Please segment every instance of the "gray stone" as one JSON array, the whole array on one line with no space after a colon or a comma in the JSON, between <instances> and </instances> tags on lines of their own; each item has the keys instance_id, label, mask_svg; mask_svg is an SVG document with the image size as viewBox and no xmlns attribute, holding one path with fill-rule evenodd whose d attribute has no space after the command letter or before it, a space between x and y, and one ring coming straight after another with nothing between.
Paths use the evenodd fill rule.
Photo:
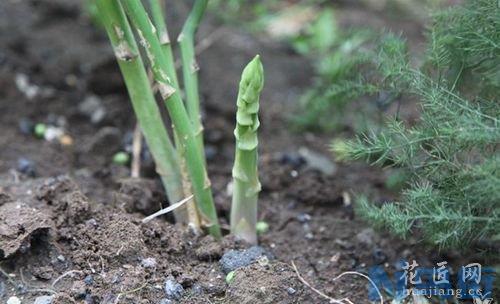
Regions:
<instances>
[{"instance_id":1,"label":"gray stone","mask_svg":"<svg viewBox=\"0 0 500 304\"><path fill-rule=\"evenodd\" d=\"M356 237L359 242L364 244L368 246L372 246L376 240L376 235L375 231L371 228L368 228L364 229L356 235Z\"/></svg>"},{"instance_id":2,"label":"gray stone","mask_svg":"<svg viewBox=\"0 0 500 304\"><path fill-rule=\"evenodd\" d=\"M21 304L21 300L17 297L15 296L10 297L7 301L7 304Z\"/></svg>"},{"instance_id":3,"label":"gray stone","mask_svg":"<svg viewBox=\"0 0 500 304\"><path fill-rule=\"evenodd\" d=\"M114 148L118 149L121 144L121 132L118 128L112 127L102 127L86 144L87 148L85 152L98 154L106 156L111 156L115 152Z\"/></svg>"},{"instance_id":4,"label":"gray stone","mask_svg":"<svg viewBox=\"0 0 500 304\"><path fill-rule=\"evenodd\" d=\"M305 147L301 147L298 152L305 160L309 168L319 171L326 175L333 175L336 171L336 166L334 162L330 158L318 153L311 150Z\"/></svg>"},{"instance_id":5,"label":"gray stone","mask_svg":"<svg viewBox=\"0 0 500 304\"><path fill-rule=\"evenodd\" d=\"M51 304L53 301L53 296L40 296L35 299L34 304Z\"/></svg>"},{"instance_id":6,"label":"gray stone","mask_svg":"<svg viewBox=\"0 0 500 304\"><path fill-rule=\"evenodd\" d=\"M141 260L141 266L145 268L155 268L157 264L157 262L155 258L146 258Z\"/></svg>"},{"instance_id":7,"label":"gray stone","mask_svg":"<svg viewBox=\"0 0 500 304\"><path fill-rule=\"evenodd\" d=\"M90 119L91 123L96 124L100 123L106 116L106 110L102 103L101 99L94 95L89 95L78 105L78 109L80 113L86 116Z\"/></svg>"},{"instance_id":8,"label":"gray stone","mask_svg":"<svg viewBox=\"0 0 500 304\"><path fill-rule=\"evenodd\" d=\"M237 269L251 264L257 261L259 257L264 256L270 257L262 247L258 246L253 246L249 248L242 250L230 250L224 254L219 262L222 269L224 273L228 273Z\"/></svg>"},{"instance_id":9,"label":"gray stone","mask_svg":"<svg viewBox=\"0 0 500 304\"><path fill-rule=\"evenodd\" d=\"M184 290L183 286L176 281L173 277L168 277L166 281L165 280L164 288L166 295L168 299L179 300L182 296L184 292Z\"/></svg>"}]
</instances>

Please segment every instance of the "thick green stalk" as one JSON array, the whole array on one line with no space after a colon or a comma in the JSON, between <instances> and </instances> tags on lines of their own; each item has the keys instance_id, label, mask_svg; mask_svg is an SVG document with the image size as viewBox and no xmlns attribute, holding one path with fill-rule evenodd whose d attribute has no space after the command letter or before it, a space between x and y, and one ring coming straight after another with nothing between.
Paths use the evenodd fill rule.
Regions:
<instances>
[{"instance_id":1,"label":"thick green stalk","mask_svg":"<svg viewBox=\"0 0 500 304\"><path fill-rule=\"evenodd\" d=\"M176 89L180 90L177 74L175 66L175 62L167 25L163 11L163 6L161 0L150 0L150 6L153 23L157 31L157 35L168 64L167 67L167 74ZM187 171L184 148L180 141L179 136L176 131L174 134L174 141L177 149L176 150L180 160L182 180L185 196L188 196L192 194L192 188ZM198 211L196 207L196 200L192 199L181 208L186 208L189 225L196 231L200 231L200 221L198 215Z\"/></svg>"},{"instance_id":2,"label":"thick green stalk","mask_svg":"<svg viewBox=\"0 0 500 304\"><path fill-rule=\"evenodd\" d=\"M161 178L171 203L175 203L184 198L181 180L180 169L177 156L164 125L157 105L136 43L128 21L119 0L100 0L96 2L102 20L110 40L122 74L136 115L157 167L157 171Z\"/></svg>"},{"instance_id":3,"label":"thick green stalk","mask_svg":"<svg viewBox=\"0 0 500 304\"><path fill-rule=\"evenodd\" d=\"M144 48L149 59L151 67L161 95L164 100L172 122L174 130L179 135L181 143L185 149L187 166L192 185L202 222L207 226L209 231L213 236L217 237L221 236L220 228L212 195L211 185L207 175L204 162L197 143L192 125L179 93L171 79L168 76L168 62L166 57L162 50L156 31L140 1L134 0L122 0L127 13L138 32L141 44Z\"/></svg>"},{"instance_id":4,"label":"thick green stalk","mask_svg":"<svg viewBox=\"0 0 500 304\"><path fill-rule=\"evenodd\" d=\"M258 119L259 101L259 96L264 84L263 68L258 54L244 69L240 83L237 104L236 126L234 133L236 140L236 146L235 159L232 172L233 178L233 193L231 211L231 231L235 236L253 244L257 242L256 226L257 218L257 210L258 194L261 190L261 186L258 178L258 158L257 151L258 143L257 130L260 124Z\"/></svg>"},{"instance_id":5,"label":"thick green stalk","mask_svg":"<svg viewBox=\"0 0 500 304\"><path fill-rule=\"evenodd\" d=\"M172 48L169 34L165 17L163 13L163 8L161 0L149 0L151 11L152 20L155 27L156 27L158 38L168 62L167 73L175 87L179 89L179 84L177 75L175 67L175 61Z\"/></svg>"},{"instance_id":6,"label":"thick green stalk","mask_svg":"<svg viewBox=\"0 0 500 304\"><path fill-rule=\"evenodd\" d=\"M195 135L202 154L204 154L203 131L203 126L201 121L198 76L199 66L196 61L194 41L196 31L206 9L208 0L196 0L192 9L186 21L178 38L181 54L183 78L186 97L186 104L187 110L195 131Z\"/></svg>"}]
</instances>

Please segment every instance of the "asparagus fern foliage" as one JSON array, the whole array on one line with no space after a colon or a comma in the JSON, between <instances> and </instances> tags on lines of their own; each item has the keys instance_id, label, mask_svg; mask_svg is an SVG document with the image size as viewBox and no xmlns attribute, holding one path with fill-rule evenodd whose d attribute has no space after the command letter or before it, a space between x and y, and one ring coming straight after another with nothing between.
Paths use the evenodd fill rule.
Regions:
<instances>
[{"instance_id":1,"label":"asparagus fern foliage","mask_svg":"<svg viewBox=\"0 0 500 304\"><path fill-rule=\"evenodd\" d=\"M358 212L381 226L387 227L399 235L406 236L413 231L420 230L425 240L443 247L469 245L478 240L490 240L499 238L500 224L500 105L495 89L500 87L499 61L500 56L500 9L496 0L466 1L463 6L456 6L437 14L429 34L429 44L426 63L420 70L411 66L404 41L395 36L388 37L381 47L379 71L386 76L377 85L396 94L417 96L422 106L421 118L415 125L409 126L396 118L391 119L381 132L372 132L359 136L355 140L334 142L333 149L337 159L362 159L377 165L402 167L412 174L412 178L400 201L378 205L371 203L365 196L358 199Z\"/></svg>"},{"instance_id":2,"label":"asparagus fern foliage","mask_svg":"<svg viewBox=\"0 0 500 304\"><path fill-rule=\"evenodd\" d=\"M236 140L236 148L234 165L232 172L234 185L231 213L231 230L234 235L251 243L257 243L256 225L257 221L257 209L258 193L262 190L258 177L257 165L258 161L257 149L258 145L257 130L260 124L258 117L259 103L259 96L264 84L263 69L259 56L257 56L247 65L242 74L237 101L236 127L234 133Z\"/></svg>"}]
</instances>

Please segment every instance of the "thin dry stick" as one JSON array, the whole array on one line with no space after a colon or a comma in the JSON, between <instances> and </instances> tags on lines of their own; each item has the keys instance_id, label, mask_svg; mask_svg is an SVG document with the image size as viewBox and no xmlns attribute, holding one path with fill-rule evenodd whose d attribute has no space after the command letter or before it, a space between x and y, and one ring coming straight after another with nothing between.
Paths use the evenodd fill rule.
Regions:
<instances>
[{"instance_id":1,"label":"thin dry stick","mask_svg":"<svg viewBox=\"0 0 500 304\"><path fill-rule=\"evenodd\" d=\"M346 275L349 275L360 276L368 280L372 285L375 289L377 293L380 298L380 303L383 304L384 300L384 299L380 291L376 285L371 278L366 275L359 272L353 271L349 271L341 274L332 280L334 281Z\"/></svg>"},{"instance_id":2,"label":"thin dry stick","mask_svg":"<svg viewBox=\"0 0 500 304\"><path fill-rule=\"evenodd\" d=\"M314 292L326 299L329 300L330 303L339 304L345 304L342 300L338 300L331 297L330 297L319 290L315 288L302 277L297 268L293 260L291 263L291 264L298 278L302 283L308 287Z\"/></svg>"},{"instance_id":3,"label":"thin dry stick","mask_svg":"<svg viewBox=\"0 0 500 304\"><path fill-rule=\"evenodd\" d=\"M177 203L173 204L166 208L161 210L147 217L142 220L142 223L146 223L159 216L170 212L180 207L186 203L194 197L195 196L191 195L190 196L182 200Z\"/></svg>"},{"instance_id":4,"label":"thin dry stick","mask_svg":"<svg viewBox=\"0 0 500 304\"><path fill-rule=\"evenodd\" d=\"M312 286L300 275L296 266L292 260L291 264L299 279L303 284L307 286L316 293L324 298L329 300L331 302L329 303L340 304L345 304L345 302L350 303L348 304L352 304L354 303L347 298L340 300L338 300L330 297ZM346 275L351 275L360 276L368 280L372 285L375 289L377 293L380 298L380 303L383 304L384 300L382 295L380 291L376 285L371 278L368 277L368 276L358 272L353 271L349 271L341 274L333 279L333 281L335 281Z\"/></svg>"},{"instance_id":5,"label":"thin dry stick","mask_svg":"<svg viewBox=\"0 0 500 304\"><path fill-rule=\"evenodd\" d=\"M131 178L136 178L140 177L141 158L142 142L142 132L139 123L137 122L135 127L133 136L132 153L131 174Z\"/></svg>"},{"instance_id":6,"label":"thin dry stick","mask_svg":"<svg viewBox=\"0 0 500 304\"><path fill-rule=\"evenodd\" d=\"M17 284L12 278L9 274L0 267L0 274L3 274L6 278L13 286L17 286Z\"/></svg>"},{"instance_id":7,"label":"thin dry stick","mask_svg":"<svg viewBox=\"0 0 500 304\"><path fill-rule=\"evenodd\" d=\"M51 285L52 287L56 287L55 286L59 281L67 276L72 275L76 273L79 274L83 274L83 272L78 270L71 270L69 271L62 274L62 275L55 279Z\"/></svg>"},{"instance_id":8,"label":"thin dry stick","mask_svg":"<svg viewBox=\"0 0 500 304\"><path fill-rule=\"evenodd\" d=\"M147 286L149 282L146 281L144 284L137 288L130 290L122 292L119 293L114 303L119 303L119 299L120 299L122 295L126 295L129 294L134 293L143 289Z\"/></svg>"}]
</instances>

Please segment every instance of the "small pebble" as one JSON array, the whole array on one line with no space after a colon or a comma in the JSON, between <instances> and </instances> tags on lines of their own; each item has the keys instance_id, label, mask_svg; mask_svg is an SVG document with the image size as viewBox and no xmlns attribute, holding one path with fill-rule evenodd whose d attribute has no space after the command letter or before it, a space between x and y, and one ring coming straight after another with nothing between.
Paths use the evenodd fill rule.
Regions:
<instances>
[{"instance_id":1,"label":"small pebble","mask_svg":"<svg viewBox=\"0 0 500 304\"><path fill-rule=\"evenodd\" d=\"M70 136L66 134L63 135L57 139L59 139L59 143L63 146L71 146L73 143L73 138Z\"/></svg>"},{"instance_id":2,"label":"small pebble","mask_svg":"<svg viewBox=\"0 0 500 304\"><path fill-rule=\"evenodd\" d=\"M170 299L179 300L182 296L184 292L184 290L183 286L176 281L173 277L168 277L164 284L164 288L167 298Z\"/></svg>"},{"instance_id":3,"label":"small pebble","mask_svg":"<svg viewBox=\"0 0 500 304\"><path fill-rule=\"evenodd\" d=\"M146 258L141 260L141 266L145 268L155 268L157 264L157 262L155 258Z\"/></svg>"},{"instance_id":4,"label":"small pebble","mask_svg":"<svg viewBox=\"0 0 500 304\"><path fill-rule=\"evenodd\" d=\"M307 166L311 169L316 170L324 174L329 176L335 173L337 169L335 163L331 159L331 158L311 150L305 147L301 147L299 150L299 154L306 160Z\"/></svg>"},{"instance_id":5,"label":"small pebble","mask_svg":"<svg viewBox=\"0 0 500 304\"><path fill-rule=\"evenodd\" d=\"M15 296L11 297L8 299L6 304L21 304L21 302L19 298Z\"/></svg>"},{"instance_id":6,"label":"small pebble","mask_svg":"<svg viewBox=\"0 0 500 304\"><path fill-rule=\"evenodd\" d=\"M106 116L106 110L103 105L102 101L99 97L94 95L90 95L85 98L78 106L79 112L86 116L90 119L91 123L96 124L100 123Z\"/></svg>"},{"instance_id":7,"label":"small pebble","mask_svg":"<svg viewBox=\"0 0 500 304\"><path fill-rule=\"evenodd\" d=\"M34 128L35 127L34 122L27 118L21 118L19 122L19 129L21 133L25 135L29 135L33 134Z\"/></svg>"},{"instance_id":8,"label":"small pebble","mask_svg":"<svg viewBox=\"0 0 500 304\"><path fill-rule=\"evenodd\" d=\"M205 156L208 161L213 160L216 156L218 152L216 147L212 145L206 145L205 148Z\"/></svg>"},{"instance_id":9,"label":"small pebble","mask_svg":"<svg viewBox=\"0 0 500 304\"><path fill-rule=\"evenodd\" d=\"M40 296L35 299L34 304L51 304L53 301L53 296Z\"/></svg>"},{"instance_id":10,"label":"small pebble","mask_svg":"<svg viewBox=\"0 0 500 304\"><path fill-rule=\"evenodd\" d=\"M192 288L192 291L193 293L198 295L203 294L203 287L199 284L194 284Z\"/></svg>"},{"instance_id":11,"label":"small pebble","mask_svg":"<svg viewBox=\"0 0 500 304\"><path fill-rule=\"evenodd\" d=\"M287 288L287 292L289 295L293 295L297 292L296 291L294 288L290 287Z\"/></svg>"},{"instance_id":12,"label":"small pebble","mask_svg":"<svg viewBox=\"0 0 500 304\"><path fill-rule=\"evenodd\" d=\"M306 160L300 155L298 153L294 153L284 152L279 157L279 162L282 164L286 165L290 165L292 168L297 169L299 168L306 163Z\"/></svg>"},{"instance_id":13,"label":"small pebble","mask_svg":"<svg viewBox=\"0 0 500 304\"><path fill-rule=\"evenodd\" d=\"M171 300L167 299L161 299L160 302L160 304L172 304L173 302Z\"/></svg>"},{"instance_id":14,"label":"small pebble","mask_svg":"<svg viewBox=\"0 0 500 304\"><path fill-rule=\"evenodd\" d=\"M84 279L84 283L87 285L92 285L94 281L92 276L91 275L87 275Z\"/></svg>"},{"instance_id":15,"label":"small pebble","mask_svg":"<svg viewBox=\"0 0 500 304\"><path fill-rule=\"evenodd\" d=\"M52 142L56 140L59 140L64 134L64 133L63 129L58 127L52 126L48 126L45 131L43 135L43 136L46 141Z\"/></svg>"},{"instance_id":16,"label":"small pebble","mask_svg":"<svg viewBox=\"0 0 500 304\"><path fill-rule=\"evenodd\" d=\"M297 220L302 223L303 223L307 222L311 220L311 216L309 214L305 213L300 213L302 214L297 215Z\"/></svg>"},{"instance_id":17,"label":"small pebble","mask_svg":"<svg viewBox=\"0 0 500 304\"><path fill-rule=\"evenodd\" d=\"M242 250L230 250L223 255L219 262L224 273L228 273L237 269L251 264L255 262L262 256L267 255L267 254L263 248L259 246L253 246L249 248Z\"/></svg>"},{"instance_id":18,"label":"small pebble","mask_svg":"<svg viewBox=\"0 0 500 304\"><path fill-rule=\"evenodd\" d=\"M22 157L18 159L17 166L17 171L21 173L31 177L35 177L36 173L35 167L34 163L30 160Z\"/></svg>"},{"instance_id":19,"label":"small pebble","mask_svg":"<svg viewBox=\"0 0 500 304\"><path fill-rule=\"evenodd\" d=\"M93 227L97 227L98 225L97 221L93 218L90 219L85 222L86 225Z\"/></svg>"},{"instance_id":20,"label":"small pebble","mask_svg":"<svg viewBox=\"0 0 500 304\"><path fill-rule=\"evenodd\" d=\"M376 239L376 235L375 231L371 228L365 228L356 235L357 240L367 246L372 246L374 243Z\"/></svg>"},{"instance_id":21,"label":"small pebble","mask_svg":"<svg viewBox=\"0 0 500 304\"><path fill-rule=\"evenodd\" d=\"M216 143L220 143L224 138L224 135L222 131L215 129L208 129L205 134L205 136L206 142L214 144Z\"/></svg>"},{"instance_id":22,"label":"small pebble","mask_svg":"<svg viewBox=\"0 0 500 304\"><path fill-rule=\"evenodd\" d=\"M57 258L58 261L63 262L65 261L65 257L62 255L58 255Z\"/></svg>"},{"instance_id":23,"label":"small pebble","mask_svg":"<svg viewBox=\"0 0 500 304\"><path fill-rule=\"evenodd\" d=\"M85 297L85 304L93 304L95 303L94 298L90 293L87 293Z\"/></svg>"},{"instance_id":24,"label":"small pebble","mask_svg":"<svg viewBox=\"0 0 500 304\"><path fill-rule=\"evenodd\" d=\"M381 248L375 248L372 253L373 261L374 259L375 264L383 264L387 259L387 257Z\"/></svg>"}]
</instances>

